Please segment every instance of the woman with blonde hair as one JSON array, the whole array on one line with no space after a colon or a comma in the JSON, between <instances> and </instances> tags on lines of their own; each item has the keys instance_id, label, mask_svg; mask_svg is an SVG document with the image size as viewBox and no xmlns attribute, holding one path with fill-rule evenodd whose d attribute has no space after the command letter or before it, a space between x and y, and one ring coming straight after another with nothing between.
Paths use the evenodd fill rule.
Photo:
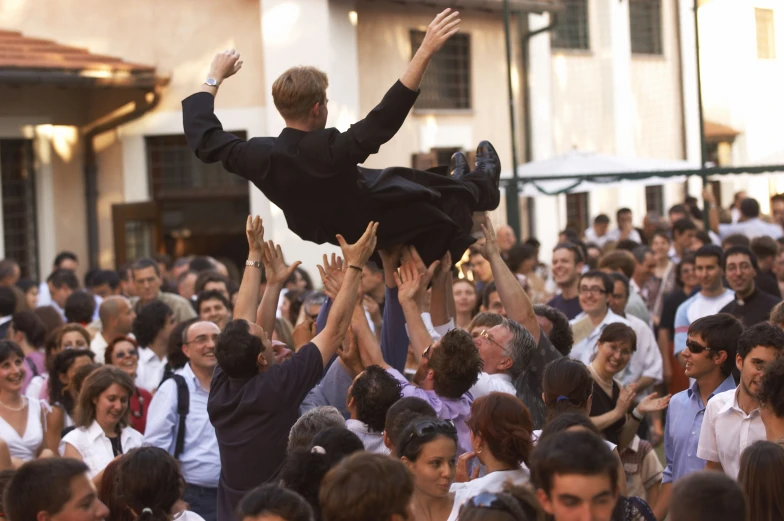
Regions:
<instances>
[{"instance_id":1,"label":"woman with blonde hair","mask_svg":"<svg viewBox=\"0 0 784 521\"><path fill-rule=\"evenodd\" d=\"M100 483L103 469L115 458L134 448L141 446L143 439L141 434L129 426L129 400L135 388L132 378L125 371L113 366L103 366L93 371L84 381L77 404L75 422L76 428L64 436L60 443L60 455L84 461L89 469L89 474L96 484Z\"/></svg>"}]
</instances>

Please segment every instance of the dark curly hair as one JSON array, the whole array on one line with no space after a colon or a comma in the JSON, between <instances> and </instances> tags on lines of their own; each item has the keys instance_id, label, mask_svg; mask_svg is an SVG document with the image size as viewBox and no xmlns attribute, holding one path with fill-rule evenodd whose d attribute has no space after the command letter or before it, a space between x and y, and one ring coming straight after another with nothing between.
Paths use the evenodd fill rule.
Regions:
<instances>
[{"instance_id":1,"label":"dark curly hair","mask_svg":"<svg viewBox=\"0 0 784 521\"><path fill-rule=\"evenodd\" d=\"M474 401L471 408L471 414L466 423L473 433L486 443L493 456L500 461L514 467L519 467L521 463L529 464L529 456L533 447L531 436L533 426L530 412L520 399L513 395L497 392L493 392Z\"/></svg>"},{"instance_id":2,"label":"dark curly hair","mask_svg":"<svg viewBox=\"0 0 784 521\"><path fill-rule=\"evenodd\" d=\"M433 387L435 392L440 396L453 399L459 399L475 384L483 367L483 362L469 333L455 328L443 336L437 349L433 349L428 362L428 367L434 371Z\"/></svg>"},{"instance_id":3,"label":"dark curly hair","mask_svg":"<svg viewBox=\"0 0 784 521\"><path fill-rule=\"evenodd\" d=\"M231 378L248 378L258 374L257 357L265 350L261 339L251 334L248 322L242 319L238 319L230 321L220 336L215 348L215 355L221 370Z\"/></svg>"},{"instance_id":4,"label":"dark curly hair","mask_svg":"<svg viewBox=\"0 0 784 521\"><path fill-rule=\"evenodd\" d=\"M762 322L744 330L738 339L737 348L737 353L743 360L755 347L762 346L775 349L779 355L784 349L784 330L767 322Z\"/></svg>"},{"instance_id":5,"label":"dark curly hair","mask_svg":"<svg viewBox=\"0 0 784 521\"><path fill-rule=\"evenodd\" d=\"M384 431L387 412L392 405L400 399L400 384L393 376L377 365L373 365L366 368L364 372L353 382L350 392L356 407L357 418L368 426L371 431L380 432Z\"/></svg>"},{"instance_id":6,"label":"dark curly hair","mask_svg":"<svg viewBox=\"0 0 784 521\"><path fill-rule=\"evenodd\" d=\"M64 308L64 313L66 318L69 323L74 323L87 324L92 321L96 306L94 296L83 291L76 291L69 296L66 300Z\"/></svg>"},{"instance_id":7,"label":"dark curly hair","mask_svg":"<svg viewBox=\"0 0 784 521\"><path fill-rule=\"evenodd\" d=\"M540 304L534 306L534 311L537 316L541 316L549 320L553 325L551 332L547 337L555 348L564 356L568 356L572 348L574 342L573 333L567 316L561 311L550 306Z\"/></svg>"},{"instance_id":8,"label":"dark curly hair","mask_svg":"<svg viewBox=\"0 0 784 521\"><path fill-rule=\"evenodd\" d=\"M162 301L155 300L142 307L133 323L133 332L139 345L145 347L149 346L154 340L159 333L165 326L167 321L173 314L172 309Z\"/></svg>"},{"instance_id":9,"label":"dark curly hair","mask_svg":"<svg viewBox=\"0 0 784 521\"><path fill-rule=\"evenodd\" d=\"M283 487L298 493L307 500L313 510L315 521L321 520L321 513L319 503L319 492L322 480L329 470L350 454L364 450L364 445L357 435L343 427L333 427L323 431L316 435L308 449L296 449L290 453L280 475Z\"/></svg>"},{"instance_id":10,"label":"dark curly hair","mask_svg":"<svg viewBox=\"0 0 784 521\"><path fill-rule=\"evenodd\" d=\"M779 358L769 363L766 367L762 378L758 397L761 404L770 409L777 418L784 418L784 358Z\"/></svg>"}]
</instances>

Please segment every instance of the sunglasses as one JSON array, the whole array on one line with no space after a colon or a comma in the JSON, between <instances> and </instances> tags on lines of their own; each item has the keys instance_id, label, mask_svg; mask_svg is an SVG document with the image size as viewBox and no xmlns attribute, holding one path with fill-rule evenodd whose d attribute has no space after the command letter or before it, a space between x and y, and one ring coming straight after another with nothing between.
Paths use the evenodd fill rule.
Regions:
<instances>
[{"instance_id":1,"label":"sunglasses","mask_svg":"<svg viewBox=\"0 0 784 521\"><path fill-rule=\"evenodd\" d=\"M134 349L127 352L128 353L122 352L117 352L113 355L119 360L121 360L127 357L137 357L139 352L135 349Z\"/></svg>"},{"instance_id":2,"label":"sunglasses","mask_svg":"<svg viewBox=\"0 0 784 521\"><path fill-rule=\"evenodd\" d=\"M692 354L699 354L706 350L710 350L710 348L693 341L687 341L686 346Z\"/></svg>"},{"instance_id":3,"label":"sunglasses","mask_svg":"<svg viewBox=\"0 0 784 521\"><path fill-rule=\"evenodd\" d=\"M415 424L414 429L404 443L401 445L399 454L402 454L409 443L415 438L419 438L430 434L441 433L455 435L458 433L454 424L451 420L424 420Z\"/></svg>"},{"instance_id":4,"label":"sunglasses","mask_svg":"<svg viewBox=\"0 0 784 521\"><path fill-rule=\"evenodd\" d=\"M429 360L432 346L432 344L430 344L425 349L422 354L422 358Z\"/></svg>"},{"instance_id":5,"label":"sunglasses","mask_svg":"<svg viewBox=\"0 0 784 521\"><path fill-rule=\"evenodd\" d=\"M487 492L483 492L467 501L466 506L477 508L484 508L504 511L510 514L514 515L507 504L500 499L499 494Z\"/></svg>"}]
</instances>

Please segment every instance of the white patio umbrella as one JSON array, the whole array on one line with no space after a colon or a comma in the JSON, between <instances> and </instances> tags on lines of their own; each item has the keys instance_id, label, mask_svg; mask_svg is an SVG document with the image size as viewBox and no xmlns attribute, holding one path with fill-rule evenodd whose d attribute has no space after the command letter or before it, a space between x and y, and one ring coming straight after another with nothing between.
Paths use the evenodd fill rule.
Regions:
<instances>
[{"instance_id":1,"label":"white patio umbrella","mask_svg":"<svg viewBox=\"0 0 784 521\"><path fill-rule=\"evenodd\" d=\"M536 185L548 193L557 192L568 188L568 192L582 192L625 184L633 184L645 186L685 181L686 175L667 177L656 176L640 179L624 179L609 184L600 180L580 180L581 176L592 174L616 174L638 172L648 173L689 170L699 168L699 165L680 160L674 160L622 157L574 150L567 153L544 160L531 162L518 166L518 176L522 179L534 177L551 177L552 179L536 181ZM530 182L523 185L522 195L531 196L544 195ZM508 180L512 177L511 168L503 171L501 177ZM608 182L613 178L608 177Z\"/></svg>"}]
</instances>

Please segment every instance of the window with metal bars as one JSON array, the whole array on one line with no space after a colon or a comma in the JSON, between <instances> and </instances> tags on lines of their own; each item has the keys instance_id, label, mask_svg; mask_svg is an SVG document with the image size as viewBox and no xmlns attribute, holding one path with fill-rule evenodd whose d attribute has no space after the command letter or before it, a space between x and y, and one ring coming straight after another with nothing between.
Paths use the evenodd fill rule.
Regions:
<instances>
[{"instance_id":1,"label":"window with metal bars","mask_svg":"<svg viewBox=\"0 0 784 521\"><path fill-rule=\"evenodd\" d=\"M33 144L32 140L18 139L0 140L0 173L2 180L3 237L5 248L5 257L18 261L22 277L38 279L38 250L37 246L36 195Z\"/></svg>"},{"instance_id":2,"label":"window with metal bars","mask_svg":"<svg viewBox=\"0 0 784 521\"><path fill-rule=\"evenodd\" d=\"M756 29L757 51L757 55L759 59L775 59L775 39L774 12L770 9L755 8Z\"/></svg>"},{"instance_id":3,"label":"window with metal bars","mask_svg":"<svg viewBox=\"0 0 784 521\"><path fill-rule=\"evenodd\" d=\"M468 110L472 108L471 90L470 34L454 34L434 56L422 81L420 94L414 106L414 110ZM425 31L411 30L410 35L412 55L418 50L422 43L425 35Z\"/></svg>"},{"instance_id":4,"label":"window with metal bars","mask_svg":"<svg viewBox=\"0 0 784 521\"><path fill-rule=\"evenodd\" d=\"M629 7L629 16L631 43L631 52L637 54L646 54L659 55L663 54L662 31L661 0L630 0Z\"/></svg>"},{"instance_id":5,"label":"window with metal bars","mask_svg":"<svg viewBox=\"0 0 784 521\"><path fill-rule=\"evenodd\" d=\"M589 219L589 204L587 191L580 193L571 193L566 195L567 216L567 227L575 231L580 234L588 227Z\"/></svg>"},{"instance_id":6,"label":"window with metal bars","mask_svg":"<svg viewBox=\"0 0 784 521\"><path fill-rule=\"evenodd\" d=\"M552 32L551 46L554 48L565 49L590 49L589 39L588 12L587 0L563 0L564 10L558 14L558 22Z\"/></svg>"},{"instance_id":7,"label":"window with metal bars","mask_svg":"<svg viewBox=\"0 0 784 521\"><path fill-rule=\"evenodd\" d=\"M646 208L647 212L656 212L660 215L664 215L663 185L645 186Z\"/></svg>"},{"instance_id":8,"label":"window with metal bars","mask_svg":"<svg viewBox=\"0 0 784 521\"><path fill-rule=\"evenodd\" d=\"M222 167L221 163L205 164L197 158L188 145L184 135L164 135L145 137L150 191L154 200L176 199L200 197L246 197L249 192L247 181L239 176L231 174ZM234 132L238 137L245 138L245 132Z\"/></svg>"}]
</instances>

